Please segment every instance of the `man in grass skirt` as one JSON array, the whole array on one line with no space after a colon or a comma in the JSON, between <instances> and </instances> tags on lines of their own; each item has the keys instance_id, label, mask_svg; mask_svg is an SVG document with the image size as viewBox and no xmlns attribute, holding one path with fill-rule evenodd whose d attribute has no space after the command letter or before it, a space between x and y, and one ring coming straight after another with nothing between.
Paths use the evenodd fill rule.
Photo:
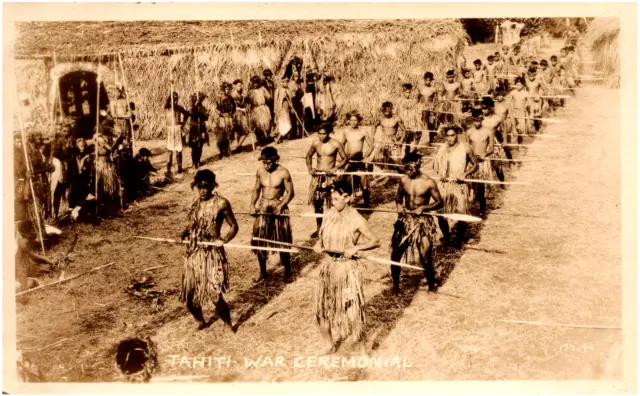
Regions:
<instances>
[{"instance_id":1,"label":"man in grass skirt","mask_svg":"<svg viewBox=\"0 0 640 396\"><path fill-rule=\"evenodd\" d=\"M458 140L460 128L455 125L445 127L445 144L440 147L433 161L433 168L440 178L438 185L444 204L443 208L445 213L452 213L469 214L469 185L463 181L478 170L478 161L469 145ZM450 241L450 227L447 219L438 217L438 222L446 242ZM466 231L466 223L459 222L457 226L458 247L463 244Z\"/></svg>"},{"instance_id":2,"label":"man in grass skirt","mask_svg":"<svg viewBox=\"0 0 640 396\"><path fill-rule=\"evenodd\" d=\"M436 182L427 175L421 172L421 155L414 152L406 155L403 159L403 167L405 175L400 179L396 197L396 206L398 214L398 219L395 223L391 246L391 260L409 264L420 264L425 270L425 277L430 292L435 292L438 286L434 264L434 248L437 232L436 223L432 215L423 215L423 213L440 209L444 205ZM401 267L392 265L391 270L393 285L393 294L398 294L399 290Z\"/></svg>"},{"instance_id":3,"label":"man in grass skirt","mask_svg":"<svg viewBox=\"0 0 640 396\"><path fill-rule=\"evenodd\" d=\"M365 305L362 278L356 254L360 251L370 250L379 246L379 241L364 218L351 206L352 192L351 185L346 181L342 180L333 184L331 193L332 207L327 214L320 230L319 239L313 249L318 253L323 252L327 253L322 260L320 270L320 278L315 297L314 314L322 336L330 346L327 353L334 353L337 349L337 343L352 336L359 344L361 353L366 354L366 323L364 305ZM360 241L362 235L366 241Z\"/></svg>"},{"instance_id":4,"label":"man in grass skirt","mask_svg":"<svg viewBox=\"0 0 640 396\"><path fill-rule=\"evenodd\" d=\"M338 141L330 137L330 133L334 131L331 123L325 123L318 131L318 139L314 140L306 156L306 163L309 174L312 176L309 193L308 204L312 204L316 213L324 213L324 206L331 208L331 197L330 193L332 184L339 178L334 174L344 167L347 162L348 157L342 144ZM310 236L313 238L317 237L323 220L320 216L317 220L317 230ZM312 166L313 155L317 155L316 166ZM338 154L341 160L336 159Z\"/></svg>"},{"instance_id":5,"label":"man in grass skirt","mask_svg":"<svg viewBox=\"0 0 640 396\"><path fill-rule=\"evenodd\" d=\"M273 147L265 147L261 153L260 159L264 165L256 171L256 180L251 199L250 212L255 218L252 236L282 242L292 243L292 235L290 221L288 216L289 210L287 205L294 198L294 189L290 173L286 168L278 164L279 156L277 150ZM268 277L266 266L269 252L263 251L253 251L258 259L260 267L260 275L256 281L256 283ZM285 279L290 280L292 275L290 265L290 253L280 252L281 262L285 270ZM274 245L264 242L252 240L252 245L260 246L281 247L278 245Z\"/></svg>"},{"instance_id":6,"label":"man in grass skirt","mask_svg":"<svg viewBox=\"0 0 640 396\"><path fill-rule=\"evenodd\" d=\"M211 170L198 170L191 185L198 188L199 196L193 204L188 216L189 222L182 234L182 239L189 241L182 276L182 288L179 300L186 303L188 309L198 323L198 329L204 329L210 322L205 321L202 310L203 304L210 300L215 304L217 315L233 331L229 306L224 298L224 294L229 288L229 269L227 259L223 245L233 239L238 231L238 225L229 202L223 197L213 191L217 186L215 175ZM224 220L231 228L224 237L220 237L220 231ZM216 246L209 246L199 245L198 242L213 242Z\"/></svg>"},{"instance_id":7,"label":"man in grass skirt","mask_svg":"<svg viewBox=\"0 0 640 396\"><path fill-rule=\"evenodd\" d=\"M358 127L362 119L361 115L356 111L352 111L346 115L346 126L343 130L338 139L344 147L346 152L349 156L349 161L345 167L345 171L350 172L365 172L373 168L365 163L365 159L368 159L374 146L373 141L365 129ZM365 175L346 175L343 179L348 180L352 185L354 196L353 204L355 204L356 190L361 190L365 208L370 206L369 176ZM368 147L368 151L364 152L365 142Z\"/></svg>"}]
</instances>

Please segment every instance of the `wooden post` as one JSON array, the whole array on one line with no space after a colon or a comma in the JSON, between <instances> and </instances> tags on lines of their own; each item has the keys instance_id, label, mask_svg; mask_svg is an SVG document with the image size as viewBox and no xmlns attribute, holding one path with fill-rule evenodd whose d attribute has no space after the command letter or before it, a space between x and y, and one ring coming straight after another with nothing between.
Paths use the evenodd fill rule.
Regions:
<instances>
[{"instance_id":1,"label":"wooden post","mask_svg":"<svg viewBox=\"0 0 640 396\"><path fill-rule=\"evenodd\" d=\"M34 208L39 237L43 256L45 256L45 252L43 234L42 225L38 208L37 200L33 184L33 179L30 175L29 180L28 180L33 201ZM27 174L31 173L32 169L30 161L28 154L24 129L22 113L23 108L19 105L19 120L21 136L23 148L25 159L25 165L27 170Z\"/></svg>"},{"instance_id":2,"label":"wooden post","mask_svg":"<svg viewBox=\"0 0 640 396\"><path fill-rule=\"evenodd\" d=\"M98 135L100 131L100 90L101 86L100 67L100 63L98 63L97 67L96 86L97 84L96 105L96 123L94 143L95 157L94 168L95 178L94 176L95 188L96 216L98 213L99 198L98 195L98 173L97 169L98 161Z\"/></svg>"},{"instance_id":3,"label":"wooden post","mask_svg":"<svg viewBox=\"0 0 640 396\"><path fill-rule=\"evenodd\" d=\"M122 81L125 94L125 99L127 102L127 106L129 109L130 114L129 121L130 128L131 134L131 140L132 154L135 155L135 139L133 127L133 122L131 116L133 114L130 106L128 90L128 85L126 79L125 72L123 66L122 58L120 53L118 53L118 58L122 77Z\"/></svg>"},{"instance_id":4,"label":"wooden post","mask_svg":"<svg viewBox=\"0 0 640 396\"><path fill-rule=\"evenodd\" d=\"M64 117L64 114L62 104L62 92L60 83L60 79L59 75L57 79L57 83L58 99L59 103L60 117ZM54 69L56 65L57 64L55 50L53 53L53 59Z\"/></svg>"},{"instance_id":5,"label":"wooden post","mask_svg":"<svg viewBox=\"0 0 640 396\"><path fill-rule=\"evenodd\" d=\"M171 64L169 64L170 68L170 96L171 112L172 122L171 120L172 129L171 133L175 133L175 113L174 109L173 92L173 85L172 68ZM173 154L170 150L170 160L173 156ZM169 134L167 134L167 139L169 139ZM176 154L176 156L176 163L178 159Z\"/></svg>"}]
</instances>

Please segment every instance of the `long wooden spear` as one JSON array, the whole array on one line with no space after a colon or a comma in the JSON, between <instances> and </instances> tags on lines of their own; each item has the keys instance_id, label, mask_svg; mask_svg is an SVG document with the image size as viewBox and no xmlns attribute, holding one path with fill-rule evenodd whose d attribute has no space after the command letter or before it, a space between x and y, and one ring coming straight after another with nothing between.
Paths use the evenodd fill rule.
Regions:
<instances>
[{"instance_id":1,"label":"long wooden spear","mask_svg":"<svg viewBox=\"0 0 640 396\"><path fill-rule=\"evenodd\" d=\"M355 257L369 260L375 262L383 264L394 265L398 266L417 270L424 271L424 268L419 267L394 261L367 255L363 255L357 254ZM251 239L258 241L271 243L300 249L309 250L313 251L315 249L312 247L302 245L298 245L290 243L277 241L255 237ZM345 252L337 251L333 250L323 249L323 252L339 254L343 254Z\"/></svg>"},{"instance_id":2,"label":"long wooden spear","mask_svg":"<svg viewBox=\"0 0 640 396\"><path fill-rule=\"evenodd\" d=\"M57 90L58 94L59 109L60 113L60 118L64 117L62 101L62 95L60 82L60 78L58 75L58 82L56 85ZM53 65L55 69L57 61L56 55L54 50L53 55ZM54 112L55 110L55 105L54 107Z\"/></svg>"},{"instance_id":3,"label":"long wooden spear","mask_svg":"<svg viewBox=\"0 0 640 396\"><path fill-rule=\"evenodd\" d=\"M557 135L536 134L533 135L529 134L528 134L512 134L512 136L517 136L530 137L534 137L551 138L557 138Z\"/></svg>"},{"instance_id":4,"label":"long wooden spear","mask_svg":"<svg viewBox=\"0 0 640 396\"><path fill-rule=\"evenodd\" d=\"M561 120L549 118L543 118L527 117L523 117L511 115L509 117L521 119L534 120L538 120L547 122L552 123L558 123L563 121ZM436 113L444 114L448 114L460 116L464 116L467 114L462 113L446 112L433 110L429 110Z\"/></svg>"},{"instance_id":5,"label":"long wooden spear","mask_svg":"<svg viewBox=\"0 0 640 396\"><path fill-rule=\"evenodd\" d=\"M545 145L535 144L517 144L507 143L503 143L502 146L505 147L546 147ZM528 136L536 136L534 135L525 135Z\"/></svg>"},{"instance_id":6,"label":"long wooden spear","mask_svg":"<svg viewBox=\"0 0 640 396\"><path fill-rule=\"evenodd\" d=\"M33 201L34 211L42 252L43 256L45 256L45 251L42 227L40 212L38 208L38 204L33 183L32 170L30 159L28 154L25 135L24 130L24 126L22 114L23 108L19 108L19 120L22 144L25 158L25 164L27 172L28 177L28 181Z\"/></svg>"},{"instance_id":7,"label":"long wooden spear","mask_svg":"<svg viewBox=\"0 0 640 396\"><path fill-rule=\"evenodd\" d=\"M272 251L277 252L294 253L298 252L297 250L276 248L272 248L255 246L226 243L222 245L225 247L252 250ZM136 236L136 238L141 239L149 240L159 242L164 242L178 244L189 244L189 241L182 241L173 239L159 238L150 237ZM212 242L197 242L198 245L207 246L217 246Z\"/></svg>"},{"instance_id":8,"label":"long wooden spear","mask_svg":"<svg viewBox=\"0 0 640 396\"><path fill-rule=\"evenodd\" d=\"M95 185L96 213L96 217L98 214L99 199L98 194L98 174L97 170L98 160L98 135L100 131L100 92L101 84L100 67L100 63L98 63L97 67L96 86L97 84L96 105L96 125L94 143L95 156L94 169L95 176L94 178Z\"/></svg>"},{"instance_id":9,"label":"long wooden spear","mask_svg":"<svg viewBox=\"0 0 640 396\"><path fill-rule=\"evenodd\" d=\"M469 215L454 213L447 213L427 212L423 212L422 215L429 215L433 216L438 217L448 218L455 221L472 222L481 222L482 220L481 218ZM358 211L378 212L391 213L399 213L395 210L388 209L366 208L357 208ZM411 214L411 211L405 211L406 214Z\"/></svg>"},{"instance_id":10,"label":"long wooden spear","mask_svg":"<svg viewBox=\"0 0 640 396\"><path fill-rule=\"evenodd\" d=\"M54 282L34 288L21 292L17 293L16 296L25 294L48 287L68 281L90 273L98 271L102 269L110 266L116 263L116 261L109 263L92 269L71 277Z\"/></svg>"},{"instance_id":11,"label":"long wooden spear","mask_svg":"<svg viewBox=\"0 0 640 396\"><path fill-rule=\"evenodd\" d=\"M358 175L362 176L367 175L379 176L392 177L401 177L405 174L394 173L372 172L363 172L336 172L335 175ZM489 180L471 179L462 179L463 182L472 183L492 184L503 185L529 185L532 183L524 182L505 182ZM255 176L255 173L236 173L236 176ZM309 173L303 172L290 172L291 175L309 175ZM435 180L440 180L440 177L428 175ZM327 172L317 172L316 175L325 175Z\"/></svg>"},{"instance_id":12,"label":"long wooden spear","mask_svg":"<svg viewBox=\"0 0 640 396\"><path fill-rule=\"evenodd\" d=\"M120 67L125 97L130 114L129 119L129 123L131 135L131 144L133 155L135 155L135 139L133 127L133 121L131 116L132 114L132 110L130 106L128 88L128 86L124 69L122 60L120 52L118 55L119 65Z\"/></svg>"}]
</instances>

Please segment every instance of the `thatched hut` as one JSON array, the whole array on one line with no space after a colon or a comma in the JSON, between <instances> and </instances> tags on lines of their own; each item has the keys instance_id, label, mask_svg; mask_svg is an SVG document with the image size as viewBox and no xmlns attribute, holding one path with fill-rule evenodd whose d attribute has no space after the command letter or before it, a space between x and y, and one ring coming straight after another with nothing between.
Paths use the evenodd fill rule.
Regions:
<instances>
[{"instance_id":1,"label":"thatched hut","mask_svg":"<svg viewBox=\"0 0 640 396\"><path fill-rule=\"evenodd\" d=\"M594 69L602 73L601 77L606 78L605 82L609 87L618 88L620 85L620 68L619 41L620 23L618 18L596 18L589 23L585 39L592 52L594 61Z\"/></svg>"},{"instance_id":2,"label":"thatched hut","mask_svg":"<svg viewBox=\"0 0 640 396\"><path fill-rule=\"evenodd\" d=\"M369 121L382 102L400 97L400 83L406 81L416 83L426 70L440 76L451 66L468 39L462 25L457 19L421 20L223 21L80 22L46 22L18 23L15 53L19 90L40 98L50 113L60 108L66 113L68 91L76 92L83 78L89 92L92 117L95 113L97 90L96 78L99 74L102 81L100 107L104 108L115 93L110 88L119 82L125 84L129 98L135 102L139 126L137 138L154 138L163 136L161 108L170 90L170 74L184 106L189 95L197 89L206 93L209 109L219 92L221 82L240 78L247 83L250 76L270 67L276 77L281 75L288 60L295 55L302 57L306 65L311 64L335 77L334 93L339 111L359 110Z\"/></svg>"}]
</instances>

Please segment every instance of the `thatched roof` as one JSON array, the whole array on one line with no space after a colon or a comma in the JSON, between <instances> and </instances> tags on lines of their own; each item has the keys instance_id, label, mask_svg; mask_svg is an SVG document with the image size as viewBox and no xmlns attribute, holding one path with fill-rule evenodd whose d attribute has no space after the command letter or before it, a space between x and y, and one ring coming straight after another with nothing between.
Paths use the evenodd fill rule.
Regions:
<instances>
[{"instance_id":1,"label":"thatched roof","mask_svg":"<svg viewBox=\"0 0 640 396\"><path fill-rule=\"evenodd\" d=\"M465 40L467 36L461 23L454 19L431 19L427 20L310 20L291 21L287 20L269 21L148 21L126 22L29 22L16 24L17 36L14 48L16 58L32 58L52 55L54 50L58 58L86 56L95 56L118 53L140 56L160 54L171 52L191 51L195 48L247 48L260 42L263 46L302 42L335 42L376 44L382 42L405 40L408 35L420 41L447 36L450 42L459 43Z\"/></svg>"},{"instance_id":2,"label":"thatched roof","mask_svg":"<svg viewBox=\"0 0 640 396\"><path fill-rule=\"evenodd\" d=\"M595 69L603 73L602 77L608 78L605 82L608 86L617 88L620 84L620 58L619 43L620 21L616 18L595 18L589 25L585 38L591 49L595 63Z\"/></svg>"}]
</instances>

